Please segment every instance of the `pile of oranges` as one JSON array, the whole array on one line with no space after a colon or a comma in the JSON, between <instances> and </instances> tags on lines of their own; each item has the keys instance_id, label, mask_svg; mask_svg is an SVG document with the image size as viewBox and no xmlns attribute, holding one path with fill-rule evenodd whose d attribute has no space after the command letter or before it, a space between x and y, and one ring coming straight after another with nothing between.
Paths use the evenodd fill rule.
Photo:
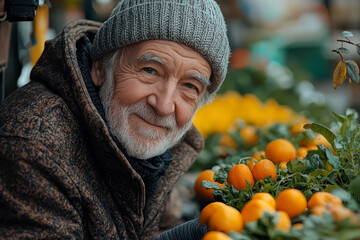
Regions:
<instances>
[{"instance_id":1,"label":"pile of oranges","mask_svg":"<svg viewBox=\"0 0 360 240\"><path fill-rule=\"evenodd\" d=\"M291 160L294 161L296 156L296 151L294 145L289 141L285 139L277 139L267 144L265 151L259 151L253 154L252 158L248 162L247 164L241 163L232 167L228 173L227 180L228 184L233 186L236 189L240 191L249 185L253 188L255 181L264 180L269 176L272 182L276 178L277 170L276 166L282 167L280 169L286 168L286 163ZM204 186L200 186L203 180L206 180L215 183L213 176L215 174L210 170L204 170L199 175L195 183L195 191L198 197L205 200L214 200L212 189L206 189ZM224 184L217 183L218 185L223 187Z\"/></svg>"},{"instance_id":2,"label":"pile of oranges","mask_svg":"<svg viewBox=\"0 0 360 240\"><path fill-rule=\"evenodd\" d=\"M292 220L308 210L309 213L321 216L325 213L331 214L335 220L341 220L348 217L353 220L357 217L352 211L342 205L342 201L334 195L324 192L315 193L308 201L303 193L296 189L291 188L281 191L275 199L271 194L263 192L254 194L252 197L240 210L219 202L212 202L203 209L200 216L200 224L207 225L210 231L204 236L203 240L214 239L221 239L226 240L231 238L226 234L232 231L237 232L241 232L246 224L259 220L266 212L277 216L278 221L274 229L287 232L292 228L303 228L301 223L292 224ZM302 160L307 154L309 150L317 149L317 145L323 145L331 149L330 145L322 135L317 135L312 141L302 143L298 149L288 140L282 138L276 139L268 143L264 150L255 153L245 162L237 164L231 167L228 173L226 180L228 185L232 185L236 189L240 191L249 186L253 187L257 181L268 179L272 181L276 179L278 171L285 169L287 162L297 159ZM199 198L209 201L214 201L213 189L207 189L200 184L205 180L215 183L221 187L225 187L226 183L218 183L214 181L214 173L210 170L204 170L200 174L195 183L195 192ZM297 134L302 130L292 128L292 134ZM253 133L253 130L246 129L246 131Z\"/></svg>"},{"instance_id":3,"label":"pile of oranges","mask_svg":"<svg viewBox=\"0 0 360 240\"><path fill-rule=\"evenodd\" d=\"M263 216L265 212L278 215L278 220L275 227L278 230L286 232L292 227L291 220L300 214L306 211L307 205L307 201L304 195L298 189L287 189L282 191L276 199L268 193L256 193L251 200L247 202L240 212L239 210L220 202L213 202L206 206L201 212L199 222L203 225L207 225L210 231L218 231L228 233L232 231L237 232L241 232L246 224L258 220ZM215 233L211 233L212 236Z\"/></svg>"},{"instance_id":4,"label":"pile of oranges","mask_svg":"<svg viewBox=\"0 0 360 240\"><path fill-rule=\"evenodd\" d=\"M287 232L292 228L299 229L303 227L302 223L298 223L292 224L292 220L300 214L304 213L307 209L313 214L321 216L326 212L332 215L337 222L349 217L351 221L358 222L357 215L349 209L343 206L341 199L331 193L323 192L316 192L308 201L302 193L296 189L286 189L281 192L276 199L268 193L256 193L245 205L240 211L232 207L220 202L213 202L206 206L201 212L199 221L201 225L208 225L209 231L202 240L219 239L224 240L231 239L226 233L233 232L241 232L246 224L252 222L256 221L262 217L267 212L274 215L278 215L277 221L275 225L275 229L280 231Z\"/></svg>"}]
</instances>

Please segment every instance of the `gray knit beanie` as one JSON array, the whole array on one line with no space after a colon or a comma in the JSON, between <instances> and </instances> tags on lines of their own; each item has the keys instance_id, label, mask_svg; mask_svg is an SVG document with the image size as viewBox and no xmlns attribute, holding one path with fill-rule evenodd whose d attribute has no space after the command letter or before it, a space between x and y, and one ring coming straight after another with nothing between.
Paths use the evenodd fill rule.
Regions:
<instances>
[{"instance_id":1,"label":"gray knit beanie","mask_svg":"<svg viewBox=\"0 0 360 240\"><path fill-rule=\"evenodd\" d=\"M91 55L93 60L97 60L124 46L146 40L159 39L175 41L191 47L203 55L208 61L211 66L212 70L211 84L208 89L209 93L215 93L218 89L225 78L229 59L230 50L226 26L223 16L219 7L215 0L121 0L118 5L114 8L108 20L104 22L96 34L91 50Z\"/></svg>"}]
</instances>

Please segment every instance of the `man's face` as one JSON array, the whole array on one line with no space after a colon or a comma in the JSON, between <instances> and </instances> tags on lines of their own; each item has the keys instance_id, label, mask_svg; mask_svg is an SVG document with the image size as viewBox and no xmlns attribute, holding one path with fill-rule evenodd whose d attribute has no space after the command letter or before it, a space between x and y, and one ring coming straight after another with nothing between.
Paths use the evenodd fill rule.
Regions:
<instances>
[{"instance_id":1,"label":"man's face","mask_svg":"<svg viewBox=\"0 0 360 240\"><path fill-rule=\"evenodd\" d=\"M190 127L192 118L208 85L211 74L211 68L207 60L194 50L184 45L175 42L163 40L152 40L129 46L124 49L121 57L116 63L113 74L104 73L108 78L101 87L100 94L105 110L107 120L111 130L125 148L130 156L145 159L161 154L176 144ZM105 99L111 95L110 99Z\"/></svg>"}]
</instances>

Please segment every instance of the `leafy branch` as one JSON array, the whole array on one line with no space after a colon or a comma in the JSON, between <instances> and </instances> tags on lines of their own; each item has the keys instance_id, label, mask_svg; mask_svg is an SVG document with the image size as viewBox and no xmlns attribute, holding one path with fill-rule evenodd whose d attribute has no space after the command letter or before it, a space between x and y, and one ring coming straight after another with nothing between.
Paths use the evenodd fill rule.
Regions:
<instances>
[{"instance_id":1,"label":"leafy branch","mask_svg":"<svg viewBox=\"0 0 360 240\"><path fill-rule=\"evenodd\" d=\"M335 89L341 85L346 78L349 82L354 81L352 82L359 83L360 81L359 72L359 68L356 62L352 60L346 60L343 55L346 54L351 53L349 49L342 45L347 44L355 46L358 54L360 55L360 43L355 43L349 39L353 37L353 36L352 32L347 31L342 31L342 37L346 38L344 39L339 39L336 41L341 43L340 47L336 49L331 50L340 56L340 60L337 65L334 71L333 76L333 88Z\"/></svg>"}]
</instances>

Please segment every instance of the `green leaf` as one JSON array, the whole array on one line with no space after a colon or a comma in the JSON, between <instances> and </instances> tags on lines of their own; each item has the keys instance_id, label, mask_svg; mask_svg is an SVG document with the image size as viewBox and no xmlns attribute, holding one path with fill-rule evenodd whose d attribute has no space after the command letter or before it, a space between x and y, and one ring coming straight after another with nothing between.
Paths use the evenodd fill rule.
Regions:
<instances>
[{"instance_id":1,"label":"green leaf","mask_svg":"<svg viewBox=\"0 0 360 240\"><path fill-rule=\"evenodd\" d=\"M307 168L306 173L310 173L318 169L321 165L321 164L323 165L322 161L321 160L319 155L317 154L310 156L310 159L305 158L307 159L304 161L307 166Z\"/></svg>"},{"instance_id":2,"label":"green leaf","mask_svg":"<svg viewBox=\"0 0 360 240\"><path fill-rule=\"evenodd\" d=\"M224 189L215 183L205 180L203 181L202 182L200 186L203 186L207 188L208 189L220 190Z\"/></svg>"},{"instance_id":3,"label":"green leaf","mask_svg":"<svg viewBox=\"0 0 360 240\"><path fill-rule=\"evenodd\" d=\"M340 34L345 38L349 38L353 37L353 33L349 31L344 31Z\"/></svg>"},{"instance_id":4,"label":"green leaf","mask_svg":"<svg viewBox=\"0 0 360 240\"><path fill-rule=\"evenodd\" d=\"M350 230L341 230L338 232L337 233L338 238L337 239L345 240L349 240L358 239L360 238L360 229L352 229Z\"/></svg>"},{"instance_id":5,"label":"green leaf","mask_svg":"<svg viewBox=\"0 0 360 240\"><path fill-rule=\"evenodd\" d=\"M326 148L326 155L329 161L329 164L335 169L340 169L341 167L340 161L339 157L333 155L332 151L328 148Z\"/></svg>"},{"instance_id":6,"label":"green leaf","mask_svg":"<svg viewBox=\"0 0 360 240\"><path fill-rule=\"evenodd\" d=\"M357 136L359 136L360 132L360 125L358 125L355 129L351 131L350 140L348 147L349 151L353 151L354 150L354 146L356 143Z\"/></svg>"},{"instance_id":7,"label":"green leaf","mask_svg":"<svg viewBox=\"0 0 360 240\"><path fill-rule=\"evenodd\" d=\"M322 178L328 176L328 171L323 169L318 169L309 174L311 176L315 178Z\"/></svg>"},{"instance_id":8,"label":"green leaf","mask_svg":"<svg viewBox=\"0 0 360 240\"><path fill-rule=\"evenodd\" d=\"M353 64L357 64L355 62L351 62L347 61L345 63L347 71L347 74L350 79L356 83L359 83L359 80L358 67Z\"/></svg>"},{"instance_id":9,"label":"green leaf","mask_svg":"<svg viewBox=\"0 0 360 240\"><path fill-rule=\"evenodd\" d=\"M358 54L360 55L360 48L359 44L356 44L356 49Z\"/></svg>"},{"instance_id":10,"label":"green leaf","mask_svg":"<svg viewBox=\"0 0 360 240\"><path fill-rule=\"evenodd\" d=\"M344 123L346 119L346 117L335 112L332 112L332 113L337 119L340 123Z\"/></svg>"},{"instance_id":11,"label":"green leaf","mask_svg":"<svg viewBox=\"0 0 360 240\"><path fill-rule=\"evenodd\" d=\"M263 192L271 192L269 191L273 190L273 188L271 184L269 183L268 183L264 185L263 188Z\"/></svg>"},{"instance_id":12,"label":"green leaf","mask_svg":"<svg viewBox=\"0 0 360 240\"><path fill-rule=\"evenodd\" d=\"M295 162L291 161L288 161L286 165L291 171L291 172L295 173L296 172L300 172L302 173L306 171L307 167L303 161L298 161L300 160L296 159Z\"/></svg>"},{"instance_id":13,"label":"green leaf","mask_svg":"<svg viewBox=\"0 0 360 240\"><path fill-rule=\"evenodd\" d=\"M340 187L337 185L330 185L328 186L324 189L325 192L329 192L330 193L334 190Z\"/></svg>"},{"instance_id":14,"label":"green leaf","mask_svg":"<svg viewBox=\"0 0 360 240\"><path fill-rule=\"evenodd\" d=\"M342 48L337 48L336 51L346 54L350 53L350 50L346 49L348 48L340 47Z\"/></svg>"},{"instance_id":15,"label":"green leaf","mask_svg":"<svg viewBox=\"0 0 360 240\"><path fill-rule=\"evenodd\" d=\"M343 202L347 202L351 200L352 198L350 193L345 190L341 188L336 188L335 190L334 188L332 192L331 190L331 193L339 197Z\"/></svg>"},{"instance_id":16,"label":"green leaf","mask_svg":"<svg viewBox=\"0 0 360 240\"><path fill-rule=\"evenodd\" d=\"M306 129L311 129L315 132L322 134L328 141L331 145L332 147L335 151L336 153L336 148L335 143L336 135L328 128L318 123L312 123L310 124L305 124L304 127Z\"/></svg>"},{"instance_id":17,"label":"green leaf","mask_svg":"<svg viewBox=\"0 0 360 240\"><path fill-rule=\"evenodd\" d=\"M352 193L353 193L355 197L360 198L360 175L356 177L351 181L350 185L350 189Z\"/></svg>"},{"instance_id":18,"label":"green leaf","mask_svg":"<svg viewBox=\"0 0 360 240\"><path fill-rule=\"evenodd\" d=\"M358 117L358 113L357 110L349 108L347 108L346 111L346 117L353 121L357 122Z\"/></svg>"}]
</instances>

